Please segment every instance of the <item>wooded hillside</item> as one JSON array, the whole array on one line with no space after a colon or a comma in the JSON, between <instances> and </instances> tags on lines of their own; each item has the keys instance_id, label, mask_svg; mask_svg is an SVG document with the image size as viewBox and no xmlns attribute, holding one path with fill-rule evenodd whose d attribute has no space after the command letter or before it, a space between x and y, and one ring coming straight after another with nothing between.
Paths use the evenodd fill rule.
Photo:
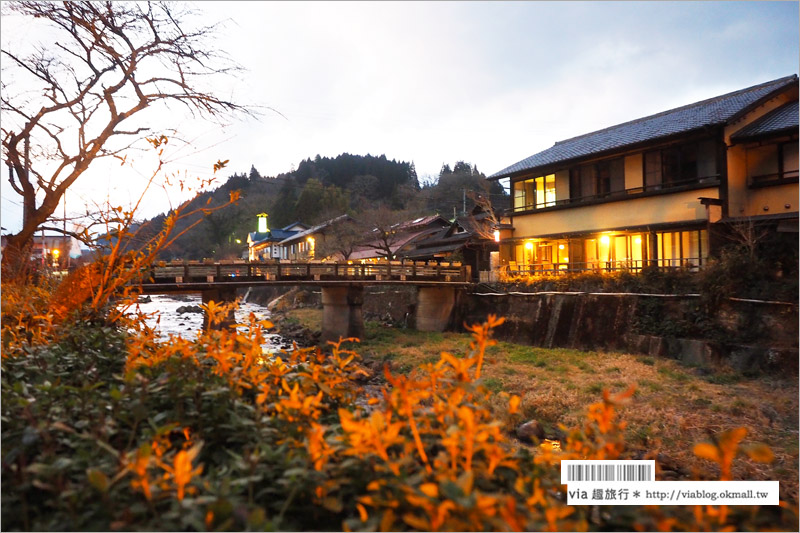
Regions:
<instances>
[{"instance_id":1,"label":"wooded hillside","mask_svg":"<svg viewBox=\"0 0 800 533\"><path fill-rule=\"evenodd\" d=\"M240 191L240 198L236 204L205 216L203 221L182 236L162 255L162 259L238 258L246 248L247 234L256 229L256 215L263 212L268 214L270 228L280 228L297 221L312 225L345 213L356 215L380 206L412 216L438 213L448 218L474 205L474 193L490 196L498 209L507 206L507 196L500 184L488 182L475 166L459 160L452 168L445 164L436 180L420 185L413 163L389 159L385 156L363 156L344 153L334 158L318 156L301 161L296 170L273 177L262 176L254 166L248 174L232 174L219 188L199 194L185 206L190 209L217 206L227 202L232 191ZM146 234L160 229L166 213L144 222L142 232ZM178 232L196 220L188 218L179 222Z\"/></svg>"}]
</instances>

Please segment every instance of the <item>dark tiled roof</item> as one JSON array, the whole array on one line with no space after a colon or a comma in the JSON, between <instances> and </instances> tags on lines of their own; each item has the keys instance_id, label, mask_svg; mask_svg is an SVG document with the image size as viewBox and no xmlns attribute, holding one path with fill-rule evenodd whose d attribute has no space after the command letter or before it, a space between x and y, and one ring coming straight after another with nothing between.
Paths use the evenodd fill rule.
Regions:
<instances>
[{"instance_id":1,"label":"dark tiled roof","mask_svg":"<svg viewBox=\"0 0 800 533\"><path fill-rule=\"evenodd\" d=\"M270 241L274 242L286 239L296 234L296 231L287 231L279 229L274 229L264 233L256 232L249 232L250 240L254 243L258 243Z\"/></svg>"},{"instance_id":2,"label":"dark tiled roof","mask_svg":"<svg viewBox=\"0 0 800 533\"><path fill-rule=\"evenodd\" d=\"M346 219L351 219L350 215L344 214L319 224L303 231L297 232L285 232L287 233L292 233L279 244L285 244L295 240L303 240L307 235L312 235L324 229L333 224Z\"/></svg>"},{"instance_id":3,"label":"dark tiled roof","mask_svg":"<svg viewBox=\"0 0 800 533\"><path fill-rule=\"evenodd\" d=\"M792 75L751 87L678 108L558 142L552 147L520 161L494 174L489 178L500 178L514 173L625 147L631 145L698 129L707 126L724 124L744 110L776 91L797 83L797 75Z\"/></svg>"},{"instance_id":4,"label":"dark tiled roof","mask_svg":"<svg viewBox=\"0 0 800 533\"><path fill-rule=\"evenodd\" d=\"M463 248L468 243L465 241L458 242L442 244L436 246L418 247L414 249L397 254L402 258L415 259L432 257L436 254L454 252Z\"/></svg>"},{"instance_id":5,"label":"dark tiled roof","mask_svg":"<svg viewBox=\"0 0 800 533\"><path fill-rule=\"evenodd\" d=\"M798 130L798 101L792 101L770 112L739 130L730 137L735 140L742 140L748 138L760 137L766 135L782 132L788 130Z\"/></svg>"}]
</instances>

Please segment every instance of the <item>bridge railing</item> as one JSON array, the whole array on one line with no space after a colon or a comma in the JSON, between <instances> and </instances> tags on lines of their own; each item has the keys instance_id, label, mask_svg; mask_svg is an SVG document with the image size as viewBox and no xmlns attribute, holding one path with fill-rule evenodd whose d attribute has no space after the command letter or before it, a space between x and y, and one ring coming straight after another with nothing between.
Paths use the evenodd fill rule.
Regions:
<instances>
[{"instance_id":1,"label":"bridge railing","mask_svg":"<svg viewBox=\"0 0 800 533\"><path fill-rule=\"evenodd\" d=\"M470 276L469 267L456 263L421 262L397 261L357 264L329 262L230 262L206 263L189 261L183 262L159 263L150 269L150 283L185 283L239 281L331 281L335 280L418 281L431 281L460 282L469 281Z\"/></svg>"}]
</instances>

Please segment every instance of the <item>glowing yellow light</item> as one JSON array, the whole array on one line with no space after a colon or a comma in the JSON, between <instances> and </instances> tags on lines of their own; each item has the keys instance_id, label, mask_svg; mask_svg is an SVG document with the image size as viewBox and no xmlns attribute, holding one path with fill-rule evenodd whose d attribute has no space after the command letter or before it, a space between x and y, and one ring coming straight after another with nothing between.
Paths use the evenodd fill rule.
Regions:
<instances>
[{"instance_id":1,"label":"glowing yellow light","mask_svg":"<svg viewBox=\"0 0 800 533\"><path fill-rule=\"evenodd\" d=\"M562 244L560 244L559 247L560 250L564 250L565 248L566 247Z\"/></svg>"},{"instance_id":2,"label":"glowing yellow light","mask_svg":"<svg viewBox=\"0 0 800 533\"><path fill-rule=\"evenodd\" d=\"M268 232L268 224L267 220L268 216L266 213L261 213L257 215L258 219L258 233L264 233Z\"/></svg>"},{"instance_id":3,"label":"glowing yellow light","mask_svg":"<svg viewBox=\"0 0 800 533\"><path fill-rule=\"evenodd\" d=\"M564 257L563 260L563 262L568 262L569 260L569 258L568 257Z\"/></svg>"},{"instance_id":4,"label":"glowing yellow light","mask_svg":"<svg viewBox=\"0 0 800 533\"><path fill-rule=\"evenodd\" d=\"M239 238L235 239L235 241L237 244L241 244L242 240L241 242L241 239L237 239Z\"/></svg>"},{"instance_id":5,"label":"glowing yellow light","mask_svg":"<svg viewBox=\"0 0 800 533\"><path fill-rule=\"evenodd\" d=\"M603 235L600 239L601 243L605 245L609 244L610 240L610 239L607 235Z\"/></svg>"},{"instance_id":6,"label":"glowing yellow light","mask_svg":"<svg viewBox=\"0 0 800 533\"><path fill-rule=\"evenodd\" d=\"M641 244L642 240L641 241L641 237L637 236L634 240L635 244Z\"/></svg>"},{"instance_id":7,"label":"glowing yellow light","mask_svg":"<svg viewBox=\"0 0 800 533\"><path fill-rule=\"evenodd\" d=\"M533 242L531 241L527 241L525 244L525 248L529 250L532 250L533 248Z\"/></svg>"},{"instance_id":8,"label":"glowing yellow light","mask_svg":"<svg viewBox=\"0 0 800 533\"><path fill-rule=\"evenodd\" d=\"M495 243L496 242L500 242L500 234L499 230L495 230L493 233Z\"/></svg>"},{"instance_id":9,"label":"glowing yellow light","mask_svg":"<svg viewBox=\"0 0 800 533\"><path fill-rule=\"evenodd\" d=\"M60 250L58 249L54 249L53 248L52 253L57 259L60 253Z\"/></svg>"}]
</instances>

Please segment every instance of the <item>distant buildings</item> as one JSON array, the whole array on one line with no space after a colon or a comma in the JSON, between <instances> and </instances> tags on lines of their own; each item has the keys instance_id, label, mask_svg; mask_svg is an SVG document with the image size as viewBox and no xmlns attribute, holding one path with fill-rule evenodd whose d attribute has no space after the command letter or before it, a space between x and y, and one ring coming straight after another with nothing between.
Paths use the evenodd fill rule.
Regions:
<instances>
[{"instance_id":1,"label":"distant buildings","mask_svg":"<svg viewBox=\"0 0 800 533\"><path fill-rule=\"evenodd\" d=\"M343 261L360 262L384 260L390 257L395 260L438 261L458 261L471 265L473 273L490 269L492 253L496 256L498 246L494 238L494 223L479 207L473 213L450 221L438 215L431 215L376 228L371 232L360 222L345 214L339 216L312 227L297 231L298 224L279 230L252 232L248 238L250 261L262 261L268 259L295 261ZM346 224L361 225L358 232L343 229ZM283 232L291 232L288 237L278 241Z\"/></svg>"},{"instance_id":2,"label":"distant buildings","mask_svg":"<svg viewBox=\"0 0 800 533\"><path fill-rule=\"evenodd\" d=\"M36 262L40 262L49 266L66 266L73 260L80 258L82 254L79 241L73 237L59 234L57 235L40 235L34 235L31 249L30 260ZM6 245L6 236L2 236L2 248L4 249Z\"/></svg>"},{"instance_id":3,"label":"distant buildings","mask_svg":"<svg viewBox=\"0 0 800 533\"><path fill-rule=\"evenodd\" d=\"M258 224L257 231L249 233L247 238L248 250L247 258L251 261L261 261L271 259L277 259L286 258L286 254L279 245L280 242L298 233L307 229L307 226L299 222L292 223L280 229L270 230L268 226L268 216L265 212L258 215Z\"/></svg>"},{"instance_id":4,"label":"distant buildings","mask_svg":"<svg viewBox=\"0 0 800 533\"><path fill-rule=\"evenodd\" d=\"M325 255L320 255L319 250L325 250L326 239L336 237L330 233L338 224L353 220L348 215L344 214L294 234L281 241L278 245L280 248L280 258L299 261L325 259Z\"/></svg>"},{"instance_id":5,"label":"distant buildings","mask_svg":"<svg viewBox=\"0 0 800 533\"><path fill-rule=\"evenodd\" d=\"M797 248L798 216L798 77L793 75L562 141L490 176L490 180L510 178L514 204L508 213L509 228L502 231L500 261L505 269L534 273L564 270L590 270L639 269L646 265L701 267L718 244L715 238L726 225L738 222L751 223L786 236L786 246Z\"/></svg>"}]
</instances>

